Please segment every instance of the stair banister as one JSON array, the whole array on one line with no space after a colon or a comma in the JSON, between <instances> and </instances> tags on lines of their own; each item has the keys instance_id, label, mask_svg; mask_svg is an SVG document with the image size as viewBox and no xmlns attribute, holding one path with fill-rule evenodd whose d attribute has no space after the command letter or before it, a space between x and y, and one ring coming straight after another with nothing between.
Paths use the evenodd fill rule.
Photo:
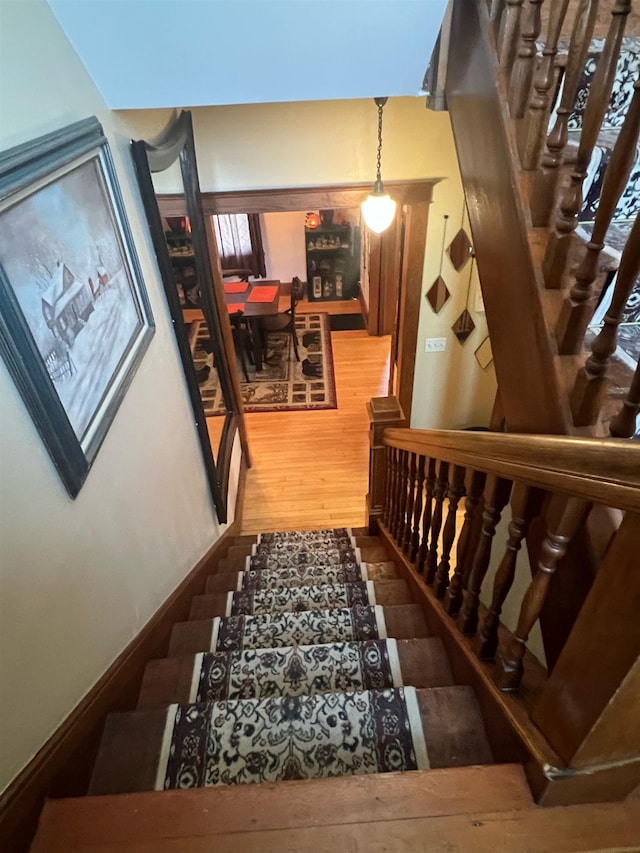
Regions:
<instances>
[{"instance_id":1,"label":"stair banister","mask_svg":"<svg viewBox=\"0 0 640 853\"><path fill-rule=\"evenodd\" d=\"M506 0L506 8L503 15L502 22L502 28L499 39L498 46L498 54L500 65L508 71L512 68L518 47L518 40L520 29L520 25L521 13L524 0Z\"/></svg>"},{"instance_id":2,"label":"stair banister","mask_svg":"<svg viewBox=\"0 0 640 853\"><path fill-rule=\"evenodd\" d=\"M522 168L526 170L532 170L537 168L545 138L551 101L551 89L556 79L555 62L558 50L558 43L569 2L569 0L552 0L544 46L538 68L533 79L533 84L524 121L519 124L517 132L517 142Z\"/></svg>"},{"instance_id":3,"label":"stair banister","mask_svg":"<svg viewBox=\"0 0 640 853\"><path fill-rule=\"evenodd\" d=\"M446 521L443 529L441 557L434 580L434 589L438 598L442 599L449 584L450 564L450 555L455 537L458 503L465 493L464 479L466 474L463 466L454 466L450 478L450 483L447 495L449 506Z\"/></svg>"},{"instance_id":4,"label":"stair banister","mask_svg":"<svg viewBox=\"0 0 640 853\"><path fill-rule=\"evenodd\" d=\"M640 753L640 726L638 699L640 688L640 636L637 607L640 596L640 573L637 568L640 549L640 515L629 512L625 516L602 562L588 597L532 714L532 718L568 765L574 768L586 768L619 764L626 769L627 778L637 771ZM620 795L612 779L608 798L613 799Z\"/></svg>"},{"instance_id":5,"label":"stair banister","mask_svg":"<svg viewBox=\"0 0 640 853\"><path fill-rule=\"evenodd\" d=\"M584 335L593 311L591 288L597 274L598 260L605 243L606 234L614 215L617 204L626 186L635 159L636 147L640 133L640 79L635 81L633 97L607 166L591 238L585 247L582 261L576 272L569 294L565 299L556 330L560 354L578 354L582 350Z\"/></svg>"},{"instance_id":6,"label":"stair banister","mask_svg":"<svg viewBox=\"0 0 640 853\"><path fill-rule=\"evenodd\" d=\"M512 516L508 529L509 534L505 552L496 572L491 600L475 640L474 649L481 660L493 660L498 646L498 632L501 610L514 581L518 553L533 518L539 513L542 502L543 492L517 483L513 490L511 501Z\"/></svg>"},{"instance_id":7,"label":"stair banister","mask_svg":"<svg viewBox=\"0 0 640 853\"><path fill-rule=\"evenodd\" d=\"M594 424L600 411L602 399L608 383L607 372L609 361L616 349L618 327L622 320L624 310L637 278L640 274L640 213L638 213L624 248L617 276L612 300L604 318L604 325L592 344L591 353L584 366L578 373L570 399L575 426L584 426Z\"/></svg>"},{"instance_id":8,"label":"stair banister","mask_svg":"<svg viewBox=\"0 0 640 853\"><path fill-rule=\"evenodd\" d=\"M583 199L582 189L600 129L608 107L615 79L616 70L627 18L631 10L631 0L616 0L611 16L611 21L604 48L600 56L590 88L583 120L576 162L571 174L570 183L562 197L554 228L549 238L542 266L546 288L560 288Z\"/></svg>"},{"instance_id":9,"label":"stair banister","mask_svg":"<svg viewBox=\"0 0 640 853\"><path fill-rule=\"evenodd\" d=\"M478 623L478 612L482 585L489 566L492 547L492 541L503 510L509 499L512 484L511 480L490 474L487 479L484 497L483 521L480 539L472 563L467 585L464 594L462 607L458 615L458 625L462 633L473 635L476 631Z\"/></svg>"},{"instance_id":10,"label":"stair banister","mask_svg":"<svg viewBox=\"0 0 640 853\"><path fill-rule=\"evenodd\" d=\"M633 436L636 432L637 417L640 411L640 360L639 358L627 396L619 412L612 420L609 427L612 437L629 438Z\"/></svg>"},{"instance_id":11,"label":"stair banister","mask_svg":"<svg viewBox=\"0 0 640 853\"><path fill-rule=\"evenodd\" d=\"M540 617L548 592L551 579L557 568L558 562L565 556L567 549L573 538L584 523L592 505L587 501L576 498L566 500L561 496L558 502L562 505L557 520L552 520L549 526L549 530L542 547L536 573L524 597L515 633L498 652L501 670L500 687L503 691L517 690L523 674L523 661L526 643L532 628Z\"/></svg>"},{"instance_id":12,"label":"stair banister","mask_svg":"<svg viewBox=\"0 0 640 853\"><path fill-rule=\"evenodd\" d=\"M573 109L590 42L598 13L598 0L580 0L573 26L565 71L562 92L553 127L547 138L542 160L541 168L536 174L531 201L531 212L532 224L536 227L548 226L556 201L556 194L561 166L564 158L564 153L568 140L568 120ZM530 168L535 168L535 162Z\"/></svg>"},{"instance_id":13,"label":"stair banister","mask_svg":"<svg viewBox=\"0 0 640 853\"><path fill-rule=\"evenodd\" d=\"M640 688L640 635L637 630L637 601L640 594L640 575L635 571L640 545L640 445L623 440L438 430L387 429L383 440L390 448L429 460L432 479L443 479L443 466L447 466L450 491L464 466L467 497L478 504L479 474L486 476L483 534L475 553L464 601L472 606L459 612L458 624L472 632L473 610L482 615L476 636L465 638L449 614L448 602L458 600L465 568L456 566L442 604L403 554L399 543L383 526L380 532L409 568L409 581L424 591L427 620L447 643L455 643L476 674L466 676L487 688L491 703L499 702L512 730L526 734L527 749L533 749L530 780L539 802L550 805L570 801L572 797L624 797L640 780L640 765L637 760L640 727L627 724ZM602 558L599 571L559 651L553 670L547 676L525 648L530 631L541 615L554 573L563 571L562 558L595 504L624 511L624 521ZM518 550L533 519L539 524L544 517L546 527L533 578L522 600L517 626L512 634L499 621L501 607L511 587ZM515 484L506 553L497 569L488 609L476 608L485 571L487 547L512 480ZM428 531L424 527L423 548Z\"/></svg>"},{"instance_id":14,"label":"stair banister","mask_svg":"<svg viewBox=\"0 0 640 853\"><path fill-rule=\"evenodd\" d=\"M403 426L406 422L396 397L381 397L372 399L367 405L367 410L370 424L369 433L370 456L369 469L369 491L367 497L367 513L369 530L375 529L377 520L386 512L385 523L389 522L388 514L390 506L389 495L391 484L387 474L387 453L391 451L383 442L384 429L391 426Z\"/></svg>"},{"instance_id":15,"label":"stair banister","mask_svg":"<svg viewBox=\"0 0 640 853\"><path fill-rule=\"evenodd\" d=\"M541 6L545 0L528 0L521 26L518 54L513 66L510 78L508 94L508 105L512 118L522 118L524 115L531 87L537 54L536 41L541 31Z\"/></svg>"},{"instance_id":16,"label":"stair banister","mask_svg":"<svg viewBox=\"0 0 640 853\"><path fill-rule=\"evenodd\" d=\"M463 600L463 594L471 567L472 560L476 547L482 513L481 502L486 480L486 473L478 471L467 471L467 480L464 523L458 539L455 568L444 598L444 607L446 612L453 617L457 615Z\"/></svg>"}]
</instances>

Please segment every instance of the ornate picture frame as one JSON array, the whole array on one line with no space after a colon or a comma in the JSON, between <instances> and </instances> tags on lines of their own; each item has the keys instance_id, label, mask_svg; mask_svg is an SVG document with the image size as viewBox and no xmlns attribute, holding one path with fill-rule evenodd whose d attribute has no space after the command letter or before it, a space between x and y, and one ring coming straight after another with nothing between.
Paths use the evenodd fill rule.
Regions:
<instances>
[{"instance_id":1,"label":"ornate picture frame","mask_svg":"<svg viewBox=\"0 0 640 853\"><path fill-rule=\"evenodd\" d=\"M0 352L70 496L77 497L153 335L154 323L107 140L98 121L94 116L0 154Z\"/></svg>"}]
</instances>

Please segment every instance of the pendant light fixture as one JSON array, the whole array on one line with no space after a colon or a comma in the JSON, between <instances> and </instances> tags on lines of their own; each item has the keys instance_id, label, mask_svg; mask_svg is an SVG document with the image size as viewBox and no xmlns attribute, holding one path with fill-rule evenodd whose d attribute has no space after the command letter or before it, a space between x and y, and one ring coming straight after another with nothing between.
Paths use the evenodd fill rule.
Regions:
<instances>
[{"instance_id":1,"label":"pendant light fixture","mask_svg":"<svg viewBox=\"0 0 640 853\"><path fill-rule=\"evenodd\" d=\"M384 190L381 175L382 129L383 108L387 101L386 97L374 99L378 109L378 137L377 160L377 171L375 184L373 190L361 205L363 217L368 228L378 234L387 229L393 220L395 214L396 204Z\"/></svg>"}]
</instances>

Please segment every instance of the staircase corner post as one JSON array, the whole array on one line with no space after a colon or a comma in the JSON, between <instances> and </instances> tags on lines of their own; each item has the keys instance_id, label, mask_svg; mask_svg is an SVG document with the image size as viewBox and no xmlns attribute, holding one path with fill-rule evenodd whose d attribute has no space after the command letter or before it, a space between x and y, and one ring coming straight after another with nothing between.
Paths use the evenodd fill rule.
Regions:
<instances>
[{"instance_id":1,"label":"staircase corner post","mask_svg":"<svg viewBox=\"0 0 640 853\"><path fill-rule=\"evenodd\" d=\"M366 513L368 530L371 535L377 534L379 524L385 511L387 475L386 447L383 438L385 429L393 427L398 428L407 426L404 414L396 397L373 397L367 405L370 426L369 433L369 486L366 498Z\"/></svg>"}]
</instances>

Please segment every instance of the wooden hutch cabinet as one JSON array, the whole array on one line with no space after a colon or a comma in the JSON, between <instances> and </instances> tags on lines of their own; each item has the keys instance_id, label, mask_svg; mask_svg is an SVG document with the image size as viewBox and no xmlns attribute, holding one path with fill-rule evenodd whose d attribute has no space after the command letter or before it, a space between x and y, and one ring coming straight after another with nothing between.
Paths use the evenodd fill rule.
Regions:
<instances>
[{"instance_id":1,"label":"wooden hutch cabinet","mask_svg":"<svg viewBox=\"0 0 640 853\"><path fill-rule=\"evenodd\" d=\"M316 228L305 228L307 280L307 292L309 301L350 299L357 297L358 291L360 260L359 227L347 224L343 225L324 224Z\"/></svg>"}]
</instances>

